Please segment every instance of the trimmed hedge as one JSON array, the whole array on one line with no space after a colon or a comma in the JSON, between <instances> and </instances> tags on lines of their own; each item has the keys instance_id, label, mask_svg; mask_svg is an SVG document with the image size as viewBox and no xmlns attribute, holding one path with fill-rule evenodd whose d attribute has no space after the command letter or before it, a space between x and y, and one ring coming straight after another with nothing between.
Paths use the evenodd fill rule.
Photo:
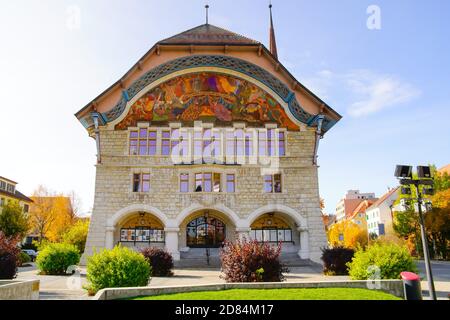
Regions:
<instances>
[{"instance_id":1,"label":"trimmed hedge","mask_svg":"<svg viewBox=\"0 0 450 320\"><path fill-rule=\"evenodd\" d=\"M341 247L327 248L322 249L322 255L321 259L324 264L323 268L324 274L329 275L348 275L348 270L347 263L351 262L355 252L353 249L343 247L339 246Z\"/></svg>"},{"instance_id":2,"label":"trimmed hedge","mask_svg":"<svg viewBox=\"0 0 450 320\"><path fill-rule=\"evenodd\" d=\"M127 287L147 286L151 275L151 267L143 255L125 247L117 246L110 250L103 250L95 254L88 258L87 269L87 279L89 283L87 287L90 294L94 294L98 291L104 288Z\"/></svg>"},{"instance_id":3,"label":"trimmed hedge","mask_svg":"<svg viewBox=\"0 0 450 320\"><path fill-rule=\"evenodd\" d=\"M152 276L160 277L164 277L173 276L172 268L174 267L172 255L163 249L151 247L152 248L145 248L141 250L141 252L149 263L152 269Z\"/></svg>"},{"instance_id":4,"label":"trimmed hedge","mask_svg":"<svg viewBox=\"0 0 450 320\"><path fill-rule=\"evenodd\" d=\"M74 245L62 243L53 243L48 245L38 253L36 260L36 264L41 274L52 275L66 275L68 270L69 266L77 265L80 260L80 254L78 248Z\"/></svg>"},{"instance_id":5,"label":"trimmed hedge","mask_svg":"<svg viewBox=\"0 0 450 320\"><path fill-rule=\"evenodd\" d=\"M354 280L364 280L377 278L384 279L400 279L400 273L404 271L417 272L417 268L412 257L411 256L406 247L393 244L374 243L365 250L360 250L356 252L354 257L351 262L348 263L350 277Z\"/></svg>"}]
</instances>

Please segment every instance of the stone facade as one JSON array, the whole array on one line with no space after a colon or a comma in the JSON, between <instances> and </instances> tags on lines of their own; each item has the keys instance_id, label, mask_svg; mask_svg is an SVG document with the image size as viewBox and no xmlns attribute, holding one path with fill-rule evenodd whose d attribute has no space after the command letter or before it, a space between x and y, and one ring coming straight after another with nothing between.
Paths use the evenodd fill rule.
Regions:
<instances>
[{"instance_id":1,"label":"stone facade","mask_svg":"<svg viewBox=\"0 0 450 320\"><path fill-rule=\"evenodd\" d=\"M130 156L128 152L128 131L100 129L101 162L97 165L94 207L85 256L92 254L93 248L109 248L118 243L120 239L120 224L123 219L138 212L145 212L155 216L163 223L165 231L165 246L178 260L180 250L186 247L186 226L190 218L203 210L212 210L227 226L227 239L233 239L236 233L248 235L252 222L263 214L274 212L284 217L293 229L291 246L286 245L286 250L297 250L302 258L320 262L320 248L327 244L319 206L319 200L317 166L312 164L315 142L315 131L311 128L304 128L300 131L287 132L286 156L280 158L278 171L282 176L282 193L265 193L263 189L263 177L260 165L248 164L237 166L228 166L212 164L206 165L179 166L173 165L170 156ZM221 173L233 173L236 177L236 189L234 193L211 193L179 192L179 178L181 173L190 173L191 179L194 173L206 170ZM133 173L150 173L150 193L137 193L132 190Z\"/></svg>"},{"instance_id":2,"label":"stone facade","mask_svg":"<svg viewBox=\"0 0 450 320\"><path fill-rule=\"evenodd\" d=\"M281 64L275 55L258 42L221 28L206 24L159 42L142 57L122 78L78 112L76 117L96 141L97 149L95 200L83 264L96 248L111 248L119 243L137 249L147 246L165 247L177 260L186 252L198 245L209 246L212 238L214 246L239 237L251 237L276 243L281 239L284 251L297 253L301 258L320 263L321 248L326 246L326 237L321 215L318 180L317 153L320 139L342 117L296 80ZM243 130L252 142L252 152L245 150L246 158L236 147L231 158L222 156L213 163L192 160L179 164L170 156L163 156L163 142L167 152L167 131L171 131L170 148L178 145L173 142L175 130L188 130L189 155L196 150L196 130L215 130L214 147L218 143L221 155L228 154L229 131ZM152 133L152 155L136 155L141 140L132 136L144 129ZM270 140L280 156L268 156L269 135L263 136L274 129L276 139ZM198 190L198 177L203 174L204 189ZM233 138L247 146L247 139L237 135ZM206 188L205 176L211 174L213 177ZM142 182L142 190L135 187L140 178ZM267 192L267 178L271 183L271 192ZM264 151L258 149L262 143L267 144ZM231 175L234 187L228 188ZM261 160L270 160L265 165Z\"/></svg>"}]
</instances>

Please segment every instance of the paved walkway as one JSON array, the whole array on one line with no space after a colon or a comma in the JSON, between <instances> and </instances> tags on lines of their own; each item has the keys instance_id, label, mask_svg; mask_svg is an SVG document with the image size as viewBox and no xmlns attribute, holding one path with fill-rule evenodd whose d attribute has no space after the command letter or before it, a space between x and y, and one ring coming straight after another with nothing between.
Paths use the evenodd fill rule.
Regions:
<instances>
[{"instance_id":1,"label":"paved walkway","mask_svg":"<svg viewBox=\"0 0 450 320\"><path fill-rule=\"evenodd\" d=\"M31 267L19 268L19 273L17 279L40 279L40 299L46 300L50 299L55 300L76 300L91 299L83 288L81 287L87 283L85 268L80 268L79 272L72 276L42 276L37 273L36 268L33 263ZM174 277L155 277L151 279L149 286L167 286L201 284L222 283L225 281L220 278L220 269L194 269L174 269ZM286 282L313 281L323 281L346 280L348 276L324 276L320 267L304 266L306 267L291 267L289 272L286 276ZM447 300L450 293L450 262L433 262L432 267L434 278L435 287L439 298ZM419 275L425 280L425 271L423 262L418 261ZM428 295L428 285L426 280L421 282L424 298L426 299Z\"/></svg>"}]
</instances>

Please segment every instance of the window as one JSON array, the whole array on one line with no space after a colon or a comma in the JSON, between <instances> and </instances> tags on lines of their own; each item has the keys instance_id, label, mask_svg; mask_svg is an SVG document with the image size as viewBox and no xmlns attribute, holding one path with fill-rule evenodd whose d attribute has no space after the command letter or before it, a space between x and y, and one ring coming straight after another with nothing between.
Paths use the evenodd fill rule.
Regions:
<instances>
[{"instance_id":1,"label":"window","mask_svg":"<svg viewBox=\"0 0 450 320\"><path fill-rule=\"evenodd\" d=\"M170 154L170 131L162 131L161 150L161 154L165 156L171 155Z\"/></svg>"},{"instance_id":2,"label":"window","mask_svg":"<svg viewBox=\"0 0 450 320\"><path fill-rule=\"evenodd\" d=\"M285 132L279 132L278 136L279 136L278 142L279 144L278 146L279 154L277 155L281 156L285 156L286 154L286 147L285 136Z\"/></svg>"},{"instance_id":3,"label":"window","mask_svg":"<svg viewBox=\"0 0 450 320\"><path fill-rule=\"evenodd\" d=\"M292 242L292 231L291 229L275 228L264 228L262 229L252 229L250 233L250 237L253 239L257 240L259 242Z\"/></svg>"},{"instance_id":4,"label":"window","mask_svg":"<svg viewBox=\"0 0 450 320\"><path fill-rule=\"evenodd\" d=\"M213 176L213 191L216 192L221 192L221 175L217 173L214 173Z\"/></svg>"},{"instance_id":5,"label":"window","mask_svg":"<svg viewBox=\"0 0 450 320\"><path fill-rule=\"evenodd\" d=\"M245 154L245 144L244 133L242 129L239 129L235 131L236 143L236 156L241 157L243 157Z\"/></svg>"},{"instance_id":6,"label":"window","mask_svg":"<svg viewBox=\"0 0 450 320\"><path fill-rule=\"evenodd\" d=\"M232 131L227 130L226 135L226 156L229 157L233 157L235 154L235 146L236 144L234 132Z\"/></svg>"},{"instance_id":7,"label":"window","mask_svg":"<svg viewBox=\"0 0 450 320\"><path fill-rule=\"evenodd\" d=\"M235 175L233 174L227 174L226 177L227 180L226 183L227 192L232 193L236 192L235 191Z\"/></svg>"},{"instance_id":8,"label":"window","mask_svg":"<svg viewBox=\"0 0 450 320\"><path fill-rule=\"evenodd\" d=\"M144 174L134 174L133 177L133 192L149 192L150 190L150 174L146 173L142 173Z\"/></svg>"},{"instance_id":9,"label":"window","mask_svg":"<svg viewBox=\"0 0 450 320\"><path fill-rule=\"evenodd\" d=\"M186 193L189 192L189 174L181 174L180 177L180 192Z\"/></svg>"},{"instance_id":10,"label":"window","mask_svg":"<svg viewBox=\"0 0 450 320\"><path fill-rule=\"evenodd\" d=\"M15 186L11 184L7 184L7 191L11 193L15 193Z\"/></svg>"},{"instance_id":11,"label":"window","mask_svg":"<svg viewBox=\"0 0 450 320\"><path fill-rule=\"evenodd\" d=\"M156 155L157 137L157 133L154 129L149 131L147 128L140 128L142 129L130 131L129 148L129 155Z\"/></svg>"},{"instance_id":12,"label":"window","mask_svg":"<svg viewBox=\"0 0 450 320\"><path fill-rule=\"evenodd\" d=\"M0 189L5 190L6 190L6 182L4 181L0 181Z\"/></svg>"},{"instance_id":13,"label":"window","mask_svg":"<svg viewBox=\"0 0 450 320\"><path fill-rule=\"evenodd\" d=\"M218 173L197 173L195 176L195 192L221 192L221 175Z\"/></svg>"},{"instance_id":14,"label":"window","mask_svg":"<svg viewBox=\"0 0 450 320\"><path fill-rule=\"evenodd\" d=\"M29 211L29 205L28 204L24 204L24 205L23 209L24 213L28 213Z\"/></svg>"},{"instance_id":15,"label":"window","mask_svg":"<svg viewBox=\"0 0 450 320\"><path fill-rule=\"evenodd\" d=\"M152 155L152 156L156 155L157 143L157 132L155 131L149 131L148 136L148 155Z\"/></svg>"},{"instance_id":16,"label":"window","mask_svg":"<svg viewBox=\"0 0 450 320\"><path fill-rule=\"evenodd\" d=\"M135 242L133 243L139 242L143 243L145 242L152 243L150 242L159 243L164 243L165 239L164 230L158 229L153 229L149 227L137 227L135 228L122 228L120 235L120 241L123 242Z\"/></svg>"},{"instance_id":17,"label":"window","mask_svg":"<svg viewBox=\"0 0 450 320\"><path fill-rule=\"evenodd\" d=\"M4 198L0 198L0 207L4 206L5 204L5 199Z\"/></svg>"},{"instance_id":18,"label":"window","mask_svg":"<svg viewBox=\"0 0 450 320\"><path fill-rule=\"evenodd\" d=\"M266 156L267 154L267 135L266 131L259 131L258 136L258 155L261 156Z\"/></svg>"},{"instance_id":19,"label":"window","mask_svg":"<svg viewBox=\"0 0 450 320\"><path fill-rule=\"evenodd\" d=\"M268 154L270 156L275 156L275 129L269 129L267 132L267 136Z\"/></svg>"},{"instance_id":20,"label":"window","mask_svg":"<svg viewBox=\"0 0 450 320\"><path fill-rule=\"evenodd\" d=\"M281 175L282 174L276 174L274 175L265 175L264 178L264 192L269 193L280 193L282 192Z\"/></svg>"},{"instance_id":21,"label":"window","mask_svg":"<svg viewBox=\"0 0 450 320\"><path fill-rule=\"evenodd\" d=\"M245 156L253 156L253 134L251 133L246 133L245 138Z\"/></svg>"}]
</instances>

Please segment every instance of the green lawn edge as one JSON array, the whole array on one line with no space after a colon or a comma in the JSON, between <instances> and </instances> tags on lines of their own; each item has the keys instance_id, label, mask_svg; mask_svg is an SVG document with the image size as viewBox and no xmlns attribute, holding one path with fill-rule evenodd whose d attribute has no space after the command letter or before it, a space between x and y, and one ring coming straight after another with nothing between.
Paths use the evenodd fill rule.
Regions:
<instances>
[{"instance_id":1,"label":"green lawn edge","mask_svg":"<svg viewBox=\"0 0 450 320\"><path fill-rule=\"evenodd\" d=\"M402 300L402 299L382 291L356 288L301 288L293 289L289 288L287 289L232 289L217 291L206 291L179 293L152 296L138 297L132 298L129 300Z\"/></svg>"}]
</instances>

